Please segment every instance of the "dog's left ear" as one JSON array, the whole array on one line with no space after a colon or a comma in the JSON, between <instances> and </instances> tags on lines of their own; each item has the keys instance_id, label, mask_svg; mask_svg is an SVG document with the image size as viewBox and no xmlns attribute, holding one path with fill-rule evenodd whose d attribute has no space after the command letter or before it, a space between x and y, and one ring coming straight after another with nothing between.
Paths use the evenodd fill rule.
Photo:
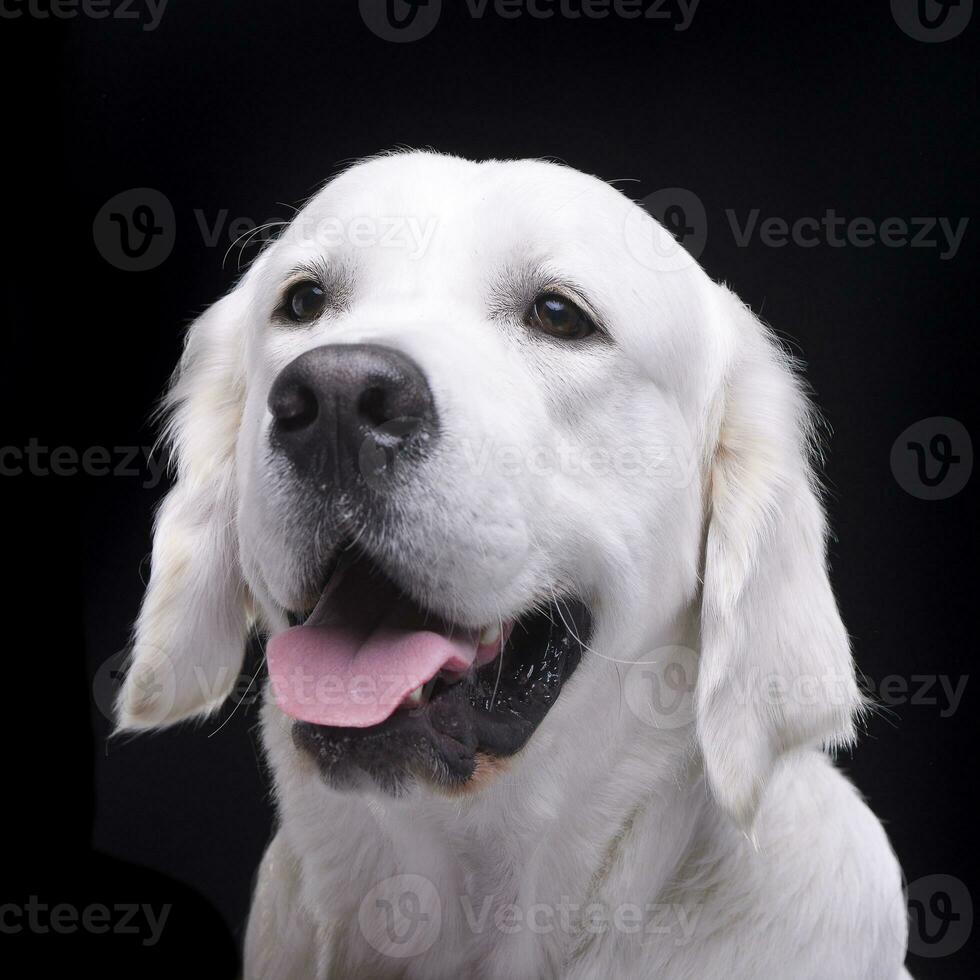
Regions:
<instances>
[{"instance_id":1,"label":"dog's left ear","mask_svg":"<svg viewBox=\"0 0 980 980\"><path fill-rule=\"evenodd\" d=\"M735 327L735 341L716 420L718 436L710 471L709 521L705 546L701 619L701 652L696 693L697 730L709 786L719 804L747 831L773 768L781 754L809 743L834 748L854 740L854 718L862 707L846 632L829 581L826 560L826 524L811 462L814 440L811 410L789 358L747 307L725 288L718 286L724 315Z\"/></svg>"},{"instance_id":2,"label":"dog's left ear","mask_svg":"<svg viewBox=\"0 0 980 980\"><path fill-rule=\"evenodd\" d=\"M176 482L159 509L154 530L150 580L135 628L131 660L116 706L119 729L139 729L165 725L215 709L225 698L240 672L245 647L249 600L240 568L237 536L235 448L244 398L243 337L244 305L243 290L240 286L211 307L191 325L181 361L165 403L169 416L166 435L176 461Z\"/></svg>"}]
</instances>

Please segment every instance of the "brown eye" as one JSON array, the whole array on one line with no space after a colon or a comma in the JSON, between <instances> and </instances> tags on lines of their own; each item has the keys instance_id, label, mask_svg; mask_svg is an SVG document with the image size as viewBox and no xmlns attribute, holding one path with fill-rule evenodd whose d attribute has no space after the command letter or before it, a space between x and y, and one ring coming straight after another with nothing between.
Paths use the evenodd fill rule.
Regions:
<instances>
[{"instance_id":1,"label":"brown eye","mask_svg":"<svg viewBox=\"0 0 980 980\"><path fill-rule=\"evenodd\" d=\"M552 293L544 293L536 299L531 309L529 318L532 326L554 337L562 339L581 339L593 333L597 328L592 319L573 302L558 294Z\"/></svg>"},{"instance_id":2,"label":"brown eye","mask_svg":"<svg viewBox=\"0 0 980 980\"><path fill-rule=\"evenodd\" d=\"M319 316L323 311L326 305L326 293L320 285L311 281L303 281L292 285L285 296L284 311L290 319L296 322L308 322Z\"/></svg>"}]
</instances>

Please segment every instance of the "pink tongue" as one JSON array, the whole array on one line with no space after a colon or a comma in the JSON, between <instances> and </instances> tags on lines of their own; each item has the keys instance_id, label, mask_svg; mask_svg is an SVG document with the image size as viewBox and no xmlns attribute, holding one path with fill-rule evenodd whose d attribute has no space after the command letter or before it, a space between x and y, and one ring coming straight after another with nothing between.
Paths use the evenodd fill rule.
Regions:
<instances>
[{"instance_id":1,"label":"pink tongue","mask_svg":"<svg viewBox=\"0 0 980 980\"><path fill-rule=\"evenodd\" d=\"M345 727L369 727L387 719L410 692L432 679L442 669L463 673L470 668L478 656L478 633L457 630L454 635L396 624L401 617L389 615L376 626L320 625L297 626L273 637L267 646L267 660L275 699L284 712L296 719L322 725Z\"/></svg>"}]
</instances>

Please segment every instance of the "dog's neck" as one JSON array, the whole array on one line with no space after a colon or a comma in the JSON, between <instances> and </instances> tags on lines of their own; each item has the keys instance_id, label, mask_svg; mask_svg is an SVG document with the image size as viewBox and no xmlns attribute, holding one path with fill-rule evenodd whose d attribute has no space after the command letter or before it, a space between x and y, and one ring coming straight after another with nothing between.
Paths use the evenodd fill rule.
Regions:
<instances>
[{"instance_id":1,"label":"dog's neck","mask_svg":"<svg viewBox=\"0 0 980 980\"><path fill-rule=\"evenodd\" d=\"M266 738L277 779L284 841L303 869L303 901L318 922L341 931L328 945L343 947L350 962L375 963L376 950L364 937L364 917L374 917L383 935L385 910L399 904L439 920L441 935L456 938L446 948L460 949L460 956L495 956L505 947L523 963L520 975L546 974L540 956L552 964L566 961L591 935L587 920L631 905L647 911L684 872L684 861L711 833L718 814L705 789L699 758L687 716L671 716L667 725L633 718L627 726L613 713L596 713L595 703L620 703L622 712L631 710L620 694L627 665L612 654L600 657L597 645L525 748L513 759L499 761L483 783L453 797L421 785L397 800L379 792L339 793L325 789L310 763L297 766L285 719L274 709L268 712ZM684 624L641 638L646 650L676 649L668 646L681 641L694 648L693 631Z\"/></svg>"},{"instance_id":2,"label":"dog's neck","mask_svg":"<svg viewBox=\"0 0 980 980\"><path fill-rule=\"evenodd\" d=\"M591 920L616 914L626 904L648 909L681 867L710 809L696 761L692 764L688 739L682 732L663 732L658 735L656 778L651 784L650 744L613 746L600 766L576 774L548 768L546 739L509 771L496 777L494 792L452 799L422 790L404 799L354 795L337 797L335 813L321 815L316 838L293 843L302 863L316 864L303 877L306 882L330 882L332 887L306 897L323 922L362 923L364 915L381 914L393 898L384 891L390 882L406 888L419 916L438 914L443 935L457 933L460 951L478 949L494 956L504 938L511 954L520 946L531 976L542 954L552 961L566 958L592 934ZM340 940L357 960L363 934L356 928ZM351 903L351 896L371 895L381 885L378 910ZM342 889L335 887L340 868L358 885ZM309 821L289 820L290 831L313 832ZM361 952L370 959L374 951L365 947ZM630 866L622 859L628 849Z\"/></svg>"}]
</instances>

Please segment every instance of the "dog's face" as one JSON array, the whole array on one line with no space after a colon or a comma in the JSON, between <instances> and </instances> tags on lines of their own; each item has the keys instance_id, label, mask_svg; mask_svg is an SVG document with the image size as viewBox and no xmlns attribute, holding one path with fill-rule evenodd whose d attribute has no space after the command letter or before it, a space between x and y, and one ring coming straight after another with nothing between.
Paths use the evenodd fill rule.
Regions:
<instances>
[{"instance_id":1,"label":"dog's face","mask_svg":"<svg viewBox=\"0 0 980 980\"><path fill-rule=\"evenodd\" d=\"M701 638L766 612L741 606L748 591L793 586L810 591L804 611L777 610L767 644L779 667L809 662L791 647L809 630L821 672L849 673L847 648L822 566L822 518L808 479L805 407L785 364L752 317L697 267L659 226L606 184L563 167L532 161L474 163L430 154L382 157L354 167L327 185L259 258L236 289L195 323L172 399L179 479L160 514L150 589L137 631L134 671L123 692L122 721L135 726L164 723L219 703L239 668L249 610L266 634L272 696L290 724L294 751L315 760L321 775L336 789L376 785L396 793L420 781L446 790L486 783L473 777L524 748L557 703L590 684L592 708L611 710L620 662L638 659L701 605ZM812 713L759 711L759 739L743 752L760 771L737 795L756 797L774 755L802 739L845 733L856 697L849 691L840 704L819 704ZM725 727L745 728L722 690L738 636L720 635L710 690L701 663L701 740L730 740ZM168 672L168 704L142 697L136 668ZM720 746L719 771L746 764Z\"/></svg>"},{"instance_id":2,"label":"dog's face","mask_svg":"<svg viewBox=\"0 0 980 980\"><path fill-rule=\"evenodd\" d=\"M662 332L663 351L648 341L645 357L660 362L688 338L670 336L661 294L641 286L626 264L623 199L601 182L545 163L480 164L423 156L383 158L344 174L313 200L264 258L249 343L245 411L238 439L240 537L248 580L260 596L281 609L302 610L343 540L352 537L428 609L463 625L482 629L565 594L589 593L658 536L690 498L690 458L697 451L685 419L678 373L662 370L668 384L660 388L631 345L627 324ZM306 391L321 411L302 431L275 413L296 410L297 391ZM371 231L362 243L322 244L317 230L337 226L353 235L362 220ZM424 229L418 240L384 241L385 222Z\"/></svg>"}]
</instances>

